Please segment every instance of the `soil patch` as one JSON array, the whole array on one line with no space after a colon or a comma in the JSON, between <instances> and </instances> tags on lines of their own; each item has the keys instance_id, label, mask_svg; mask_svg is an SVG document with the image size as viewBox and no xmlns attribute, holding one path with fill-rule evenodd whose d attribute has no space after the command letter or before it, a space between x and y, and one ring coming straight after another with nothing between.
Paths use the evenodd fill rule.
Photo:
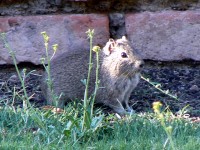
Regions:
<instances>
[{"instance_id":1,"label":"soil patch","mask_svg":"<svg viewBox=\"0 0 200 150\"><path fill-rule=\"evenodd\" d=\"M155 84L159 84L160 88L164 90L169 90L169 93L177 96L178 100L172 98L167 95L162 93L147 82L141 79L139 84L132 94L130 101L132 106L136 112L147 112L151 111L153 101L160 101L171 110L174 112L177 112L181 110L185 111L192 116L200 116L200 62L191 62L183 65L182 63L171 63L155 62L147 61L144 69L141 75L147 78ZM22 102L18 96L19 95L23 95L22 89L14 67L12 66L0 66L0 101L1 105L10 104L18 105L22 106ZM37 107L43 106L45 105L45 101L40 89L40 83L41 75L43 72L43 68L40 66L35 66L31 67L31 65L20 65L20 70L23 75L23 68L26 68L26 72L32 71L26 78L26 88L28 92L28 95L32 97L30 101ZM15 96L15 98L12 97Z\"/></svg>"}]
</instances>

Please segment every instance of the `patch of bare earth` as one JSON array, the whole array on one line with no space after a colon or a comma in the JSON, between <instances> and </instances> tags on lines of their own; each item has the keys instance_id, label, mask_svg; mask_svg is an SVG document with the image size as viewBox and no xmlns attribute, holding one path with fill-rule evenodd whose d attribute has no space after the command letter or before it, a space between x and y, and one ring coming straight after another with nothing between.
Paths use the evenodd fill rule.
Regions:
<instances>
[{"instance_id":1,"label":"patch of bare earth","mask_svg":"<svg viewBox=\"0 0 200 150\"><path fill-rule=\"evenodd\" d=\"M130 98L130 102L133 108L137 112L147 112L151 111L153 101L160 101L172 111L176 113L181 110L185 111L187 115L186 117L193 118L193 120L199 122L200 112L200 62L190 62L186 64L178 63L163 63L147 61L144 69L142 72L142 76L149 79L151 81L156 84L160 84L160 88L164 90L169 90L170 94L177 96L178 100L174 99L168 95L164 94L156 89L146 81L141 79L139 84L132 94ZM13 66L0 66L0 105L10 104L22 106L22 102L18 96L23 94L22 88L16 72ZM32 96L30 100L32 104L38 107L44 106L46 102L42 95L40 87L40 83L41 75L43 71L42 67L38 66L30 67L30 65L23 65L19 67L23 75L23 68L27 68L27 72L34 70L30 75L26 77L26 87L29 96ZM13 98L13 94L15 89L15 98Z\"/></svg>"}]
</instances>

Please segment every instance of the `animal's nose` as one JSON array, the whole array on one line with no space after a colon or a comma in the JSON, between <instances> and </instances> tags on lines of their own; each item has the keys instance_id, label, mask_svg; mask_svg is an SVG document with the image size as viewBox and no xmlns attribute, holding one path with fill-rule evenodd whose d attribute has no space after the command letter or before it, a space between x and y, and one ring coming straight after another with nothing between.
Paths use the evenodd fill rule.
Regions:
<instances>
[{"instance_id":1,"label":"animal's nose","mask_svg":"<svg viewBox=\"0 0 200 150\"><path fill-rule=\"evenodd\" d=\"M143 68L144 66L144 61L142 59L141 61L137 61L136 64L137 67L139 68Z\"/></svg>"},{"instance_id":2,"label":"animal's nose","mask_svg":"<svg viewBox=\"0 0 200 150\"><path fill-rule=\"evenodd\" d=\"M145 67L144 66L144 61L141 61L140 65L138 66L141 68Z\"/></svg>"}]
</instances>

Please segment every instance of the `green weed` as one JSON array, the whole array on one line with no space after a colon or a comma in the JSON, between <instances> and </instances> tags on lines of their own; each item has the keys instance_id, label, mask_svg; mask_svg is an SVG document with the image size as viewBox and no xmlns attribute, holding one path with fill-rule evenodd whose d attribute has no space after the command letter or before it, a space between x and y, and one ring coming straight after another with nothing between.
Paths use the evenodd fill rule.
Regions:
<instances>
[{"instance_id":1,"label":"green weed","mask_svg":"<svg viewBox=\"0 0 200 150\"><path fill-rule=\"evenodd\" d=\"M82 119L78 116L84 114L79 114L80 107L71 103L64 112L60 114L55 114L48 110L34 109L30 110L28 114L22 109L17 107L14 113L13 108L6 106L1 108L0 117L0 149L118 149L134 149L138 150L142 149L146 150L153 149L157 150L164 149L172 150L170 145L165 143L168 136L160 123L160 120L152 114L141 114L133 115L130 119L125 118L121 120L117 119L114 117L107 118L103 120L102 125L96 132L90 131L84 132L84 136L81 136L81 126L80 122ZM186 150L198 149L200 145L200 125L180 119L175 119L170 121L166 121L166 124L170 124L173 129L172 135L175 149ZM71 126L72 122L75 126Z\"/></svg>"},{"instance_id":2,"label":"green weed","mask_svg":"<svg viewBox=\"0 0 200 150\"><path fill-rule=\"evenodd\" d=\"M41 58L41 62L47 74L47 80L46 78L47 85L51 95L52 99L52 104L55 106L59 105L58 104L59 97L56 97L58 96L54 94L53 87L53 83L50 73L51 64L51 60L52 60L57 50L58 46L59 45L55 44L52 46L53 50L53 54L54 55L50 56L49 51L49 37L46 32L41 32L42 35L44 40L45 52L45 57L43 58ZM47 66L46 64L47 62Z\"/></svg>"},{"instance_id":3,"label":"green weed","mask_svg":"<svg viewBox=\"0 0 200 150\"><path fill-rule=\"evenodd\" d=\"M3 40L4 44L11 56L16 70L18 77L20 80L22 87L24 95L20 96L21 95L17 95L22 99L23 103L23 108L26 109L29 107L31 107L30 103L29 102L30 97L28 97L28 96L25 85L25 80L26 78L29 74L26 75L26 69L23 69L22 73L23 73L21 76L19 69L17 65L16 56L15 58L15 53L11 48L8 43L5 36L5 33L1 33L1 39Z\"/></svg>"}]
</instances>

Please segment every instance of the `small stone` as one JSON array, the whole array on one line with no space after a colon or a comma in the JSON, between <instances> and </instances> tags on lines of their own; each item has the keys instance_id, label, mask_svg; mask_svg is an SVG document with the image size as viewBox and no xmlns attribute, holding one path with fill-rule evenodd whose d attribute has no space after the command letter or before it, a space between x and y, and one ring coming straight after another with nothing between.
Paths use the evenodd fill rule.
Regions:
<instances>
[{"instance_id":1,"label":"small stone","mask_svg":"<svg viewBox=\"0 0 200 150\"><path fill-rule=\"evenodd\" d=\"M190 88L191 91L199 91L200 90L198 86L196 85L192 85Z\"/></svg>"},{"instance_id":2,"label":"small stone","mask_svg":"<svg viewBox=\"0 0 200 150\"><path fill-rule=\"evenodd\" d=\"M18 78L17 75L13 75L7 80L14 83L18 82Z\"/></svg>"},{"instance_id":3,"label":"small stone","mask_svg":"<svg viewBox=\"0 0 200 150\"><path fill-rule=\"evenodd\" d=\"M19 4L14 5L15 8L20 8L22 6Z\"/></svg>"},{"instance_id":4,"label":"small stone","mask_svg":"<svg viewBox=\"0 0 200 150\"><path fill-rule=\"evenodd\" d=\"M23 7L24 9L28 9L26 8L30 7L26 4L24 4Z\"/></svg>"}]
</instances>

